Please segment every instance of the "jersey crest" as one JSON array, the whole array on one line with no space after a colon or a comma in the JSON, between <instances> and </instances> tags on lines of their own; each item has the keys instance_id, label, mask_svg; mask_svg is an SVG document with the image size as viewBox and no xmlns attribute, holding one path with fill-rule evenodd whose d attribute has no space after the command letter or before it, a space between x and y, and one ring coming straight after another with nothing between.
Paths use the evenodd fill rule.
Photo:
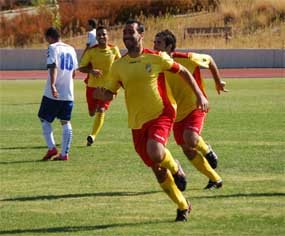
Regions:
<instances>
[{"instance_id":1,"label":"jersey crest","mask_svg":"<svg viewBox=\"0 0 285 236\"><path fill-rule=\"evenodd\" d=\"M152 69L152 65L148 63L147 65L146 63L145 70L149 73L151 73Z\"/></svg>"}]
</instances>

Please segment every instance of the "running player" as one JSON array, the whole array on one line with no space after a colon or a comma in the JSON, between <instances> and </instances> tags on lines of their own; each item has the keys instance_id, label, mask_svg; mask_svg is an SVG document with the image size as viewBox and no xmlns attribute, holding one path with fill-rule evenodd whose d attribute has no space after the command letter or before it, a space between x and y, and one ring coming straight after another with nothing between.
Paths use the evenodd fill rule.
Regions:
<instances>
[{"instance_id":1,"label":"running player","mask_svg":"<svg viewBox=\"0 0 285 236\"><path fill-rule=\"evenodd\" d=\"M107 77L111 66L114 61L115 60L121 57L121 55L117 46L110 45L108 42L108 33L106 27L102 26L97 28L97 37L98 43L91 48L87 50L81 58L79 71L83 72L88 74L87 79L84 81L87 83L86 90L86 96L88 107L89 114L91 117L95 116L92 129L91 134L87 136L87 146L91 146L102 127L104 123L105 112L108 108L110 103L109 101L105 102L98 100L94 100L92 95L96 87L100 87L104 86L105 81Z\"/></svg>"},{"instance_id":2,"label":"running player","mask_svg":"<svg viewBox=\"0 0 285 236\"><path fill-rule=\"evenodd\" d=\"M217 167L217 156L208 144L206 144L200 134L202 130L204 121L206 116L206 112L196 108L196 98L194 93L187 85L185 81L172 79L177 75L169 73L166 74L168 84L170 85L174 98L177 103L177 115L174 126L174 136L177 144L181 146L182 150L194 166L202 173L210 179L205 189L218 188L222 186L222 179L214 169ZM213 76L218 94L222 91L226 92L225 83L221 78L216 64L211 56L203 54L191 53L183 53L175 52L176 44L176 39L173 33L167 29L156 34L154 41L154 49L160 51L165 51L176 61L186 67L194 76L204 95L206 96L204 85L200 72L200 66L209 68Z\"/></svg>"},{"instance_id":3,"label":"running player","mask_svg":"<svg viewBox=\"0 0 285 236\"><path fill-rule=\"evenodd\" d=\"M169 136L175 117L175 109L173 105L174 102L164 76L164 71L170 71L173 73L177 73L186 80L193 89L197 97L197 106L203 110L208 110L208 103L195 81L190 72L182 66L175 62L165 53L159 53L149 50L143 48L144 25L137 21L130 20L126 24L123 31L123 40L128 52L125 56L114 62L110 72L110 80L105 84L105 88L97 88L94 94L94 98L105 100L111 100L121 87L125 92L125 100L128 112L128 120L129 126L132 130L134 146L136 151L147 166L151 168L156 176L160 185L165 192L178 207L177 212L176 221L186 221L191 208L191 204L187 202L181 191L184 191L186 187L186 177L179 163L175 161L170 152L165 146Z\"/></svg>"}]
</instances>

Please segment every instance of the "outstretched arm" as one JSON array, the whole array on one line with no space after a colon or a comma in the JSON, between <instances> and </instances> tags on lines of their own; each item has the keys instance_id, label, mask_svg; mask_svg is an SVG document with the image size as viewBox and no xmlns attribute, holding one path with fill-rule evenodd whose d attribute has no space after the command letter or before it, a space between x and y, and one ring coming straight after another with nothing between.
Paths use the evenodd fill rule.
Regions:
<instances>
[{"instance_id":1,"label":"outstretched arm","mask_svg":"<svg viewBox=\"0 0 285 236\"><path fill-rule=\"evenodd\" d=\"M230 91L226 89L225 90L226 83L227 82L223 81L220 75L219 71L215 62L213 58L211 57L210 61L209 68L213 76L214 82L215 80L216 91L217 91L219 95L221 91L226 92Z\"/></svg>"},{"instance_id":2,"label":"outstretched arm","mask_svg":"<svg viewBox=\"0 0 285 236\"><path fill-rule=\"evenodd\" d=\"M203 111L208 111L209 107L208 101L204 95L203 94L195 80L191 73L187 70L184 66L180 65L180 69L179 74L192 88L197 98L197 107Z\"/></svg>"},{"instance_id":3,"label":"outstretched arm","mask_svg":"<svg viewBox=\"0 0 285 236\"><path fill-rule=\"evenodd\" d=\"M91 68L91 66L83 66L85 67L81 67L80 66L79 71L83 73L88 73L94 75L95 77L99 77L103 75L102 70L96 69Z\"/></svg>"}]
</instances>

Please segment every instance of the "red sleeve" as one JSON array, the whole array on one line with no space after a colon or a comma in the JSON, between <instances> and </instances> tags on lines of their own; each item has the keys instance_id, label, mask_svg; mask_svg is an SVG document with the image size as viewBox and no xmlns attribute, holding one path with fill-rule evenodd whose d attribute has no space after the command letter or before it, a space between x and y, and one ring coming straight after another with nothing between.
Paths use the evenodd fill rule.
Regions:
<instances>
[{"instance_id":1,"label":"red sleeve","mask_svg":"<svg viewBox=\"0 0 285 236\"><path fill-rule=\"evenodd\" d=\"M172 66L169 70L170 72L177 73L180 71L180 64L176 62L174 62Z\"/></svg>"}]
</instances>

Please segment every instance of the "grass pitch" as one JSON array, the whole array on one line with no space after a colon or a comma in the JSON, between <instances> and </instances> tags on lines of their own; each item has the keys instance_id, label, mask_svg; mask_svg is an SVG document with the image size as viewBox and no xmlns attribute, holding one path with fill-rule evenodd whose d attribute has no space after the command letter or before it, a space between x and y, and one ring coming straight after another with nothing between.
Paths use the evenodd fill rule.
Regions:
<instances>
[{"instance_id":1,"label":"grass pitch","mask_svg":"<svg viewBox=\"0 0 285 236\"><path fill-rule=\"evenodd\" d=\"M237 79L227 80L230 92L219 96L215 93L212 81L207 80L208 91L211 109L204 127L203 136L213 147L220 157L218 171L224 179L224 187L218 190L210 191L201 190L207 184L207 178L201 175L186 159L171 137L168 146L174 156L180 160L187 174L189 184L184 196L192 201L193 207L190 220L186 223L174 223L176 207L161 190L150 170L145 167L133 149L130 131L127 127L127 117L122 94L114 101L106 115L104 127L92 147L86 147L86 137L90 132L92 121L88 116L85 100L85 89L82 81L75 81L76 100L72 119L73 131L73 141L70 156L71 160L66 162L45 162L39 161L47 150L41 134L41 127L37 115L45 81L41 80L13 81L0 81L1 88L0 155L0 235L87 235L130 236L161 235L165 236L182 235L285 235L284 177L285 129L285 79ZM56 142L60 145L61 133L60 123L57 121L53 124Z\"/></svg>"}]
</instances>

